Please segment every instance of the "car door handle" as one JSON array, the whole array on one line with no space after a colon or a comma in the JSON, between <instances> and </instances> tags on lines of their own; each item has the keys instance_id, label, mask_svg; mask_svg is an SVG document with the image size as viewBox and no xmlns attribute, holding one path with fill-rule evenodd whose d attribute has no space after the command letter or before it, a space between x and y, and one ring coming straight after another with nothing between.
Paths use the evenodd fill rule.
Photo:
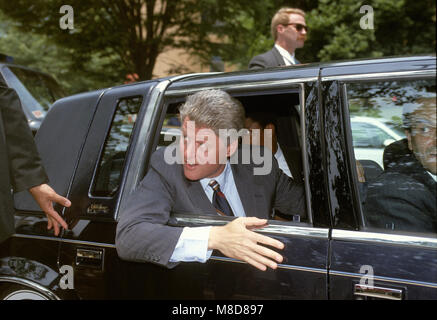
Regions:
<instances>
[{"instance_id":1,"label":"car door handle","mask_svg":"<svg viewBox=\"0 0 437 320\"><path fill-rule=\"evenodd\" d=\"M76 266L83 267L87 267L99 269L102 269L103 265L103 263L104 249L93 249L77 248L76 251Z\"/></svg>"},{"instance_id":2,"label":"car door handle","mask_svg":"<svg viewBox=\"0 0 437 320\"><path fill-rule=\"evenodd\" d=\"M403 294L403 290L401 289L388 288L384 287L374 286L359 284L355 284L354 287L354 295L359 296L378 298L382 299L395 300L402 300Z\"/></svg>"}]
</instances>

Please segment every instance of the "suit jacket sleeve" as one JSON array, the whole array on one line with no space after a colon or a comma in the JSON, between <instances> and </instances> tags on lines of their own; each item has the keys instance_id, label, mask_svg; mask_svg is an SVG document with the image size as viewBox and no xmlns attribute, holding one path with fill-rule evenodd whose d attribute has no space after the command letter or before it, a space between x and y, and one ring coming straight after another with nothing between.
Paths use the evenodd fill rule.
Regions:
<instances>
[{"instance_id":1,"label":"suit jacket sleeve","mask_svg":"<svg viewBox=\"0 0 437 320\"><path fill-rule=\"evenodd\" d=\"M11 182L14 191L17 192L48 182L48 178L43 167L35 144L34 139L22 109L20 101L15 91L6 87L0 87L0 110L3 121L6 150L8 156Z\"/></svg>"},{"instance_id":2,"label":"suit jacket sleeve","mask_svg":"<svg viewBox=\"0 0 437 320\"><path fill-rule=\"evenodd\" d=\"M303 184L286 175L282 170L280 170L277 164L276 159L274 159L273 172L276 178L276 188L275 193L274 208L280 211L281 213L291 215L299 215L302 219L306 219L307 214L306 213L305 199L304 188Z\"/></svg>"},{"instance_id":3,"label":"suit jacket sleeve","mask_svg":"<svg viewBox=\"0 0 437 320\"><path fill-rule=\"evenodd\" d=\"M116 239L116 246L118 254L121 259L140 262L149 262L164 266L171 268L179 263L168 262L175 248L183 228L180 228L167 225L170 219L170 213L174 204L172 187L167 181L168 177L164 177L163 172L167 176L171 170L167 167L165 168L164 160L159 156L160 152L155 152L152 157L150 168L148 172L136 191L130 196L127 202L128 204L121 212L117 228Z\"/></svg>"},{"instance_id":4,"label":"suit jacket sleeve","mask_svg":"<svg viewBox=\"0 0 437 320\"><path fill-rule=\"evenodd\" d=\"M253 70L266 68L268 65L266 61L265 60L262 55L258 55L258 56L253 57L249 64L249 69L253 69Z\"/></svg>"}]
</instances>

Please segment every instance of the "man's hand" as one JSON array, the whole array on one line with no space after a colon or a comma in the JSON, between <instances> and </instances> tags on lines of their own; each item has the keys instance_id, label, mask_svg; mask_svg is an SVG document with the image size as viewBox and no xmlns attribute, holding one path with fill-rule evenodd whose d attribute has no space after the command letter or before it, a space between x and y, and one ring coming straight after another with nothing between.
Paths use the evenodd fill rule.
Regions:
<instances>
[{"instance_id":1,"label":"man's hand","mask_svg":"<svg viewBox=\"0 0 437 320\"><path fill-rule=\"evenodd\" d=\"M283 262L283 257L274 251L258 244L259 243L280 249L284 249L284 244L272 238L258 234L249 230L259 228L266 224L268 220L252 217L238 218L224 226L212 227L210 233L208 245L208 249L217 249L226 256L244 261L263 271L269 267L273 269L277 269L277 263Z\"/></svg>"},{"instance_id":2,"label":"man's hand","mask_svg":"<svg viewBox=\"0 0 437 320\"><path fill-rule=\"evenodd\" d=\"M40 207L45 213L47 217L48 221L48 225L47 229L50 230L53 226L54 230L54 234L57 236L59 233L59 225L61 225L64 229L68 229L67 223L63 220L61 216L54 210L53 205L53 201L65 207L70 207L71 203L68 199L61 196L56 193L49 185L45 184L40 185L35 187L30 188L29 191Z\"/></svg>"}]
</instances>

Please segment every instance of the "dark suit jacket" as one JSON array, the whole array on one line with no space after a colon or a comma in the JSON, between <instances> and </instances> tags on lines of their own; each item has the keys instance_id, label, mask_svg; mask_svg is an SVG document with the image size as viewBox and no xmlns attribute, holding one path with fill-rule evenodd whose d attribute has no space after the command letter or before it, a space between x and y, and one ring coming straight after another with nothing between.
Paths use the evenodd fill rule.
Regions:
<instances>
[{"instance_id":1,"label":"dark suit jacket","mask_svg":"<svg viewBox=\"0 0 437 320\"><path fill-rule=\"evenodd\" d=\"M4 240L14 233L14 209L11 188L15 192L22 191L49 181L43 168L35 145L33 136L29 127L21 106L20 100L14 90L6 87L0 86L0 242Z\"/></svg>"},{"instance_id":2,"label":"dark suit jacket","mask_svg":"<svg viewBox=\"0 0 437 320\"><path fill-rule=\"evenodd\" d=\"M430 232L437 233L436 192L436 183L433 179L416 159L414 155L410 153L405 155L399 159L397 163L389 168L376 179L368 184L367 197L365 207L365 216L369 227L381 228L406 231L419 232Z\"/></svg>"},{"instance_id":3,"label":"dark suit jacket","mask_svg":"<svg viewBox=\"0 0 437 320\"><path fill-rule=\"evenodd\" d=\"M285 63L283 57L275 47L272 48L272 49L262 54L253 57L249 64L249 69L259 69L271 67L285 66ZM296 58L296 63L300 63Z\"/></svg>"},{"instance_id":4,"label":"dark suit jacket","mask_svg":"<svg viewBox=\"0 0 437 320\"><path fill-rule=\"evenodd\" d=\"M151 262L173 268L177 263L168 263L183 229L169 226L172 213L178 213L198 215L217 215L216 211L198 181L190 181L185 178L182 165L177 164L169 165L164 160L164 148L160 148L152 156L149 171L135 192L129 197L127 207L121 210L120 217L117 228L116 243L118 253L121 259L144 262ZM305 202L303 187L284 174L278 167L279 166L273 156L273 165L270 174L261 176L253 176L254 164L231 164L233 175L246 215L262 218L269 218L274 208L284 213L305 216Z\"/></svg>"}]
</instances>

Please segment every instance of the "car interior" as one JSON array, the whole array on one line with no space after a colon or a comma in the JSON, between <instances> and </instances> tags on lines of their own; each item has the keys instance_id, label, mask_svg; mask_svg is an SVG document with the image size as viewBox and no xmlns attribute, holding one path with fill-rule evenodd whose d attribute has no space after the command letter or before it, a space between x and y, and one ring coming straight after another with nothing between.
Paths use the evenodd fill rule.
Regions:
<instances>
[{"instance_id":1,"label":"car interior","mask_svg":"<svg viewBox=\"0 0 437 320\"><path fill-rule=\"evenodd\" d=\"M244 108L247 115L253 113L264 114L269 118L274 120L276 129L277 139L285 158L293 178L299 181L303 182L302 145L301 141L300 116L299 93L297 92L269 92L264 94L243 93L234 94L230 93L233 97L240 101ZM157 149L172 144L180 135L180 121L178 112L179 108L183 103L184 99L172 99L167 105L166 111L162 118L162 126L158 140L156 144ZM276 220L292 220L285 216L280 213L276 213Z\"/></svg>"}]
</instances>

